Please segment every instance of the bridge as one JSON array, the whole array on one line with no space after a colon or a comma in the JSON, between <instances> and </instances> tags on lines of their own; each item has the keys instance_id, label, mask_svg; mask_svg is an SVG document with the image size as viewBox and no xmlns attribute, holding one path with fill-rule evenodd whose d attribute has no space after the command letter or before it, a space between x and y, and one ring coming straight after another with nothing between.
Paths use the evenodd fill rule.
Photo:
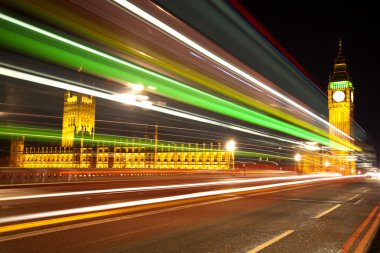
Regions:
<instances>
[{"instance_id":1,"label":"bridge","mask_svg":"<svg viewBox=\"0 0 380 253\"><path fill-rule=\"evenodd\" d=\"M297 242L307 236L321 238L307 245L311 253L314 249L361 253L375 241L379 215L377 199L379 183L365 172L376 171L376 152L367 134L355 120L353 113L355 92L361 86L352 81L345 58L349 58L342 41L336 42L337 50L326 91L315 84L307 72L276 43L268 35L236 1L125 1L119 0L86 2L32 1L7 1L0 15L1 45L0 82L5 109L0 113L0 189L4 218L0 218L1 243L5 245L4 252L21 252L28 243L36 250L49 251L53 246L59 252L93 251L154 252L158 251L211 252L302 252ZM334 227L331 233L335 235L339 229L343 230L336 238L321 234ZM84 238L82 245L70 231ZM187 219L193 212L199 216ZM170 221L172 216L178 217L178 221Z\"/></svg>"}]
</instances>

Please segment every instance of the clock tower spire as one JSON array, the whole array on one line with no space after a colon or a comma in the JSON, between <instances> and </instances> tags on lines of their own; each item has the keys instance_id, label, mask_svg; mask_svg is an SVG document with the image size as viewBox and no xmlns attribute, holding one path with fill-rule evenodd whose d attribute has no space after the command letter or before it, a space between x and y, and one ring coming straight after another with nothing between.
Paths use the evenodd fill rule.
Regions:
<instances>
[{"instance_id":1,"label":"clock tower spire","mask_svg":"<svg viewBox=\"0 0 380 253\"><path fill-rule=\"evenodd\" d=\"M353 127L354 95L354 87L350 79L349 73L347 71L347 65L345 61L345 57L343 56L342 41L340 38L339 45L338 54L334 62L334 73L329 77L328 92L328 98L329 120L330 124L334 126L342 132L337 131L335 128L330 128L330 134L332 138L340 138L352 143L353 139L347 139L341 132L345 133L353 138ZM334 159L334 170L337 172L341 172L344 174L355 174L355 162L352 158L351 152L332 149L331 152Z\"/></svg>"},{"instance_id":2,"label":"clock tower spire","mask_svg":"<svg viewBox=\"0 0 380 253\"><path fill-rule=\"evenodd\" d=\"M345 57L343 55L342 43L342 39L339 40L339 45L338 54L334 62L334 71L333 75L330 76L330 82L341 81L348 81L350 80L349 75L347 71L347 65L345 61Z\"/></svg>"}]
</instances>

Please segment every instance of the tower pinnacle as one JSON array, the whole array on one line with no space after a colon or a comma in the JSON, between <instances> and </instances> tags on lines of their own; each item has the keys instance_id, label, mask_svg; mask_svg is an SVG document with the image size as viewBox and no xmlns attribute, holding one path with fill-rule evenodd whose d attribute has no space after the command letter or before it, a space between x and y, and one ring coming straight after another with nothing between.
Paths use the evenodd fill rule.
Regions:
<instances>
[{"instance_id":1,"label":"tower pinnacle","mask_svg":"<svg viewBox=\"0 0 380 253\"><path fill-rule=\"evenodd\" d=\"M345 65L345 59L343 55L342 44L342 40L340 37L339 44L338 54L335 60L335 64L340 64L344 63Z\"/></svg>"},{"instance_id":2,"label":"tower pinnacle","mask_svg":"<svg viewBox=\"0 0 380 253\"><path fill-rule=\"evenodd\" d=\"M332 76L330 76L330 82L341 81L349 81L350 79L349 75L347 71L347 65L345 61L345 57L343 55L342 43L342 39L340 38L339 42L338 53L336 59L335 57L334 66L334 72Z\"/></svg>"}]
</instances>

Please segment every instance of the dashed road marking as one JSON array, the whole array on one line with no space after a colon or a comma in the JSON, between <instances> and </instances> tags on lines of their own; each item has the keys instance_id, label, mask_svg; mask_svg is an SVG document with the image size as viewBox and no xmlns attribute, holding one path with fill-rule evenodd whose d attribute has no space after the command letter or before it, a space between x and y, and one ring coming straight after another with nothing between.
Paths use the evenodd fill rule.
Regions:
<instances>
[{"instance_id":1,"label":"dashed road marking","mask_svg":"<svg viewBox=\"0 0 380 253\"><path fill-rule=\"evenodd\" d=\"M347 200L350 201L354 199L359 196L361 195L359 194L357 194L352 197Z\"/></svg>"},{"instance_id":2,"label":"dashed road marking","mask_svg":"<svg viewBox=\"0 0 380 253\"><path fill-rule=\"evenodd\" d=\"M263 249L280 240L285 237L294 232L294 230L289 230L279 235L264 243L247 252L248 253L254 253L258 252Z\"/></svg>"},{"instance_id":3,"label":"dashed road marking","mask_svg":"<svg viewBox=\"0 0 380 253\"><path fill-rule=\"evenodd\" d=\"M318 219L316 218L321 218L323 216L336 209L340 207L341 205L342 204L338 204L333 207L321 213L314 217L314 218Z\"/></svg>"}]
</instances>

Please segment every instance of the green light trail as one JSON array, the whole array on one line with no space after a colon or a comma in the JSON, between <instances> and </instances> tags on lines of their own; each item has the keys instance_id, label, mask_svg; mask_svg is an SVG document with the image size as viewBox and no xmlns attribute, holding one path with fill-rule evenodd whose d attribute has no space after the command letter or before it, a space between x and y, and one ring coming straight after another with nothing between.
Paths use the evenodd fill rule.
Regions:
<instances>
[{"instance_id":1,"label":"green light trail","mask_svg":"<svg viewBox=\"0 0 380 253\"><path fill-rule=\"evenodd\" d=\"M10 139L15 136L24 136L30 141L46 142L46 145L50 147L59 147L61 142L61 132L58 130L46 128L40 128L22 125L5 125L0 123L0 136L5 137ZM88 147L92 147L93 145L102 146L114 145L115 147L119 147L153 149L155 148L154 139L128 138L124 136L100 134L97 134L94 139L88 135L74 138L75 142L80 142L83 137L83 143ZM222 144L220 151L217 146L216 144L212 150L209 144L204 146L199 144L197 148L194 143L190 145L182 143L160 140L157 145L158 150L164 150L161 152L182 152L194 152L198 151L215 152L227 152ZM246 151L236 151L235 155L239 157L264 157L293 160L293 158L282 155L275 155L271 154ZM52 143L56 143L56 146L51 146ZM39 148L45 147L40 145ZM147 152L142 150L141 152ZM138 151L134 152L138 154Z\"/></svg>"},{"instance_id":2,"label":"green light trail","mask_svg":"<svg viewBox=\"0 0 380 253\"><path fill-rule=\"evenodd\" d=\"M0 33L2 36L0 43L4 46L39 58L45 60L57 63L64 66L75 69L82 65L87 72L95 75L107 78L111 78L131 83L140 83L146 86L152 86L157 88L156 92L161 95L184 103L210 111L230 117L248 122L304 139L321 143L339 149L347 150L348 148L329 139L305 130L301 128L268 116L196 89L179 82L104 53L35 27L1 14L1 23Z\"/></svg>"}]
</instances>

